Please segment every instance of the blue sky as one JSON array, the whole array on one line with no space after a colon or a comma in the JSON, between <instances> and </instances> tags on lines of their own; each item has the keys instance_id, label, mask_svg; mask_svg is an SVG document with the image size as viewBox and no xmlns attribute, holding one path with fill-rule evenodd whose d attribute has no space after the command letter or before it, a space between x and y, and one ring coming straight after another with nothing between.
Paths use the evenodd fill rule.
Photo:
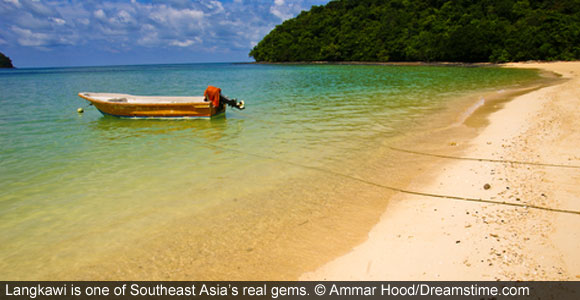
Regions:
<instances>
[{"instance_id":1,"label":"blue sky","mask_svg":"<svg viewBox=\"0 0 580 300\"><path fill-rule=\"evenodd\" d=\"M211 62L235 62L252 61L247 52L266 34L277 25L314 5L326 4L329 0L169 0L107 0L103 1L89 0L0 0L0 51L10 57L16 67L86 66L99 65L174 63Z\"/></svg>"}]
</instances>

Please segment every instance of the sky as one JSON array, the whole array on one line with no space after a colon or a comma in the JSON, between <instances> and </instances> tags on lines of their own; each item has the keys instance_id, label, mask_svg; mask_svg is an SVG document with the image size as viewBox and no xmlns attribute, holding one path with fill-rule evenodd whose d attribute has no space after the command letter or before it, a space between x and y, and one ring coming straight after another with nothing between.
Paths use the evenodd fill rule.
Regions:
<instances>
[{"instance_id":1,"label":"sky","mask_svg":"<svg viewBox=\"0 0 580 300\"><path fill-rule=\"evenodd\" d=\"M314 5L325 5L329 0L124 0L0 0L0 51L11 58L15 67L45 67L114 65L214 62L243 62L254 61L247 54L271 29Z\"/></svg>"}]
</instances>

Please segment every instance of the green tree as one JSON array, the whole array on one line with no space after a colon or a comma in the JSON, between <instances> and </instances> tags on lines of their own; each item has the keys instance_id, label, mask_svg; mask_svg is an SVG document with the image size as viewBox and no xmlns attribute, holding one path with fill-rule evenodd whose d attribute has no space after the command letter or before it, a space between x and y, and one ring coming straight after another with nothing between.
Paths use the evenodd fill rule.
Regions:
<instances>
[{"instance_id":1,"label":"green tree","mask_svg":"<svg viewBox=\"0 0 580 300\"><path fill-rule=\"evenodd\" d=\"M2 53L0 51L0 68L13 68L13 66L10 58L6 56Z\"/></svg>"},{"instance_id":2,"label":"green tree","mask_svg":"<svg viewBox=\"0 0 580 300\"><path fill-rule=\"evenodd\" d=\"M419 1L399 0L334 0L323 6L313 6L310 11L306 11L276 27L251 50L250 55L257 61L275 62L284 61L313 61L317 60L340 61L457 61L470 62L485 61L500 62L524 60L572 60L580 58L580 0L474 0L423 0Z\"/></svg>"}]
</instances>

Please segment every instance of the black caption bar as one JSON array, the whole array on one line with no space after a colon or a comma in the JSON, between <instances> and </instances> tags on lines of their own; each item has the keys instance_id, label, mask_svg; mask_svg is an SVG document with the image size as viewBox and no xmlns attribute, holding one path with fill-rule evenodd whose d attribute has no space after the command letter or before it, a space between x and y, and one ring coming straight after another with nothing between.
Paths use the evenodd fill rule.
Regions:
<instances>
[{"instance_id":1,"label":"black caption bar","mask_svg":"<svg viewBox=\"0 0 580 300\"><path fill-rule=\"evenodd\" d=\"M529 299L580 299L580 282L415 282L358 282L353 281L345 282L281 282L277 281L263 282L254 281L250 282L229 282L225 281L217 282L182 281L174 282L168 281L124 282L120 281L96 282L23 282L13 281L11 282L0 282L0 299L198 299L366 299Z\"/></svg>"}]
</instances>

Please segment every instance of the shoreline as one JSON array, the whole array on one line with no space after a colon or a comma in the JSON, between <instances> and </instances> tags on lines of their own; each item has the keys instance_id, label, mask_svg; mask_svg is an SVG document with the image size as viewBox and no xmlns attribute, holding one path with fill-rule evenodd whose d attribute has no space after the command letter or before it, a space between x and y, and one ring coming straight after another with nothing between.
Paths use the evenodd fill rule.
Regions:
<instances>
[{"instance_id":1,"label":"shoreline","mask_svg":"<svg viewBox=\"0 0 580 300\"><path fill-rule=\"evenodd\" d=\"M267 65L354 65L385 66L443 66L466 67L486 67L501 66L501 64L489 62L448 62L442 61L424 62L420 61L398 62L383 62L361 61L297 61L295 62L246 62L234 63L237 64L244 64Z\"/></svg>"},{"instance_id":2,"label":"shoreline","mask_svg":"<svg viewBox=\"0 0 580 300\"><path fill-rule=\"evenodd\" d=\"M345 254L312 271L303 274L299 280L576 280L580 277L579 235L568 228L580 227L580 216L531 208L527 205L580 211L580 204L576 199L579 194L577 169L459 159L447 159L439 161L416 176L406 189L438 194L519 204L519 207L489 203L473 202L398 193L391 198L380 220L368 234L368 239ZM502 66L513 68L532 68L560 74L565 80L557 84L528 91L499 106L493 104L482 129L474 138L468 138L466 147L457 157L469 157L503 161L516 161L580 166L579 135L573 131L580 126L578 108L580 62L557 62L553 63L510 63Z\"/></svg>"},{"instance_id":3,"label":"shoreline","mask_svg":"<svg viewBox=\"0 0 580 300\"><path fill-rule=\"evenodd\" d=\"M407 132L392 138L384 138L370 149L357 154L348 164L328 165L322 169L305 169L301 166L284 165L291 170L300 171L301 177L287 179L282 186L248 196L241 196L234 199L234 209L225 211L216 207L204 213L205 217L217 220L216 224L199 233L196 215L174 221L158 232L172 232L170 241L162 236L152 236L138 249L120 261L116 258L107 258L93 263L90 268L74 272L74 278L112 280L127 279L218 280L297 280L303 272L319 266L331 259L349 252L351 248L365 241L366 234L378 221L391 202L395 192L379 185L385 183L396 188L407 186L414 176L440 161L431 157L421 157L395 152L382 146L388 144L411 147L421 141L446 141L444 148L433 144L434 148L445 153L458 154L464 147L465 141L474 136L478 130L477 126L447 128L457 121L458 114L484 94L489 103L496 101L507 101L518 89L505 85L459 94L440 108L427 114ZM540 79L531 83L524 83L523 88L531 88L544 81ZM236 220L238 228L231 228L222 220ZM312 191L312 182L324 183L325 187ZM449 132L461 134L461 139L451 138ZM294 203L281 210L283 203ZM197 258L197 252L204 255L204 260ZM59 278L69 278L62 274L54 274ZM451 147L447 144L452 141L458 144ZM226 248L220 246L226 242L230 245ZM207 240L205 236L216 236ZM500 88L504 93L497 93Z\"/></svg>"}]
</instances>

